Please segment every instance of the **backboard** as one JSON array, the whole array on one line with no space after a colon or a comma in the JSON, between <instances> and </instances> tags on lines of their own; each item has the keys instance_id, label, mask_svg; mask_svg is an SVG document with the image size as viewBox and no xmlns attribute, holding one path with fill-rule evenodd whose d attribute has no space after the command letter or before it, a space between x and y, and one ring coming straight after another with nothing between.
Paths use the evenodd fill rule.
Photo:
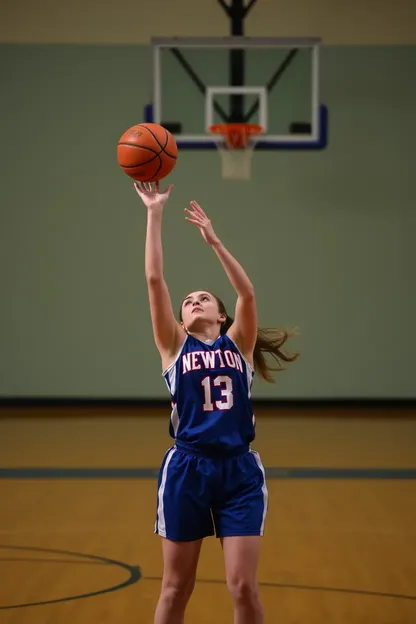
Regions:
<instances>
[{"instance_id":1,"label":"backboard","mask_svg":"<svg viewBox=\"0 0 416 624\"><path fill-rule=\"evenodd\" d=\"M210 128L214 123L248 123L261 125L264 131L255 143L255 149L323 149L327 142L327 110L320 99L320 38L258 38L239 36L200 38L153 38L151 42L153 69L152 97L145 111L145 120L159 123L172 132L180 149L216 149L222 138L211 133Z\"/></svg>"}]
</instances>

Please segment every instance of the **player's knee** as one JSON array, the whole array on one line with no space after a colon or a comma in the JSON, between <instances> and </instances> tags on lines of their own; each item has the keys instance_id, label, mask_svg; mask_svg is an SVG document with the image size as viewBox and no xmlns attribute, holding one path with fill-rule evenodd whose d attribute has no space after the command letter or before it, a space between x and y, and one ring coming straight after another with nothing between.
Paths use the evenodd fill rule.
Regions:
<instances>
[{"instance_id":1,"label":"player's knee","mask_svg":"<svg viewBox=\"0 0 416 624\"><path fill-rule=\"evenodd\" d=\"M173 608L183 606L185 606L189 600L193 591L195 583L195 578L191 579L180 579L163 583L161 592L163 600Z\"/></svg>"},{"instance_id":2,"label":"player's knee","mask_svg":"<svg viewBox=\"0 0 416 624\"><path fill-rule=\"evenodd\" d=\"M237 577L231 578L227 581L228 588L234 603L255 606L258 602L258 590L257 586L253 581L243 577L235 576Z\"/></svg>"}]
</instances>

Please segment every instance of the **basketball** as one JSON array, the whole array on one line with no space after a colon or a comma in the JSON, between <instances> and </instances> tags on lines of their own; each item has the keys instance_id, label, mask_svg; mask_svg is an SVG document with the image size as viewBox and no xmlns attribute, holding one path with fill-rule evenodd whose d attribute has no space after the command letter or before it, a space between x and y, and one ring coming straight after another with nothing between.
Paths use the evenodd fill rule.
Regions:
<instances>
[{"instance_id":1,"label":"basketball","mask_svg":"<svg viewBox=\"0 0 416 624\"><path fill-rule=\"evenodd\" d=\"M160 180L168 175L176 165L178 152L176 141L170 132L160 125L153 123L141 123L131 127L123 133L118 142L117 149L117 159L120 166L128 176L139 182L154 182Z\"/></svg>"}]
</instances>

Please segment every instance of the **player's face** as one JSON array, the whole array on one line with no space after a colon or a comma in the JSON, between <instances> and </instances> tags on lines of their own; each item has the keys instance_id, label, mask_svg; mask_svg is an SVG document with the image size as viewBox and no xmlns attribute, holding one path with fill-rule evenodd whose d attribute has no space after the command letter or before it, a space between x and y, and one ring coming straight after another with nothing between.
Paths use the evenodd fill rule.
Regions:
<instances>
[{"instance_id":1,"label":"player's face","mask_svg":"<svg viewBox=\"0 0 416 624\"><path fill-rule=\"evenodd\" d=\"M220 313L217 302L214 296L205 291L196 291L198 292L191 293L185 298L182 304L182 320L185 327L189 330L198 328L198 326L205 325L208 323L215 325L216 324L220 324L225 321L226 315Z\"/></svg>"}]
</instances>

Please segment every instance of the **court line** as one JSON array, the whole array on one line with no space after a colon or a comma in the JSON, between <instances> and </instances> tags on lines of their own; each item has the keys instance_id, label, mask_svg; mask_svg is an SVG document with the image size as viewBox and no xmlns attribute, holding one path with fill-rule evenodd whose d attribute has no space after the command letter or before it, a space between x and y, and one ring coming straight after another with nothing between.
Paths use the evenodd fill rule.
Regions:
<instances>
[{"instance_id":1,"label":"court line","mask_svg":"<svg viewBox=\"0 0 416 624\"><path fill-rule=\"evenodd\" d=\"M0 467L0 479L156 479L159 473L159 468L129 467ZM388 467L370 468L356 467L352 468L320 467L284 467L272 466L265 469L267 478L272 479L360 479L373 480L394 479L411 480L416 479L416 468L396 468Z\"/></svg>"},{"instance_id":2,"label":"court line","mask_svg":"<svg viewBox=\"0 0 416 624\"><path fill-rule=\"evenodd\" d=\"M136 583L142 578L140 566L133 566L121 561L101 556L64 550L60 550L27 546L0 544L0 550L28 551L30 552L66 555L79 558L85 561L101 564L117 566L127 571L129 576L125 581L114 586L91 592L48 600L25 603L18 603L6 605L0 605L0 611L20 608L46 605L88 598L120 590ZM82 563L73 559L72 564Z\"/></svg>"},{"instance_id":3,"label":"court line","mask_svg":"<svg viewBox=\"0 0 416 624\"><path fill-rule=\"evenodd\" d=\"M375 591L358 589L326 586L316 586L297 584L292 584L272 582L264 582L259 579L259 586L283 589L291 589L307 591L333 592L338 593L343 593L393 599L416 601L416 595L398 594L386 592L379 592ZM219 584L225 584L225 580L215 579L196 578L196 583ZM141 581L161 581L161 577L149 577L143 576Z\"/></svg>"},{"instance_id":4,"label":"court line","mask_svg":"<svg viewBox=\"0 0 416 624\"><path fill-rule=\"evenodd\" d=\"M95 563L99 565L116 565L130 571L130 579L116 586L93 592L49 600L26 603L18 603L7 605L0 605L0 610L6 610L64 602L91 597L121 589L134 584L140 580L145 581L162 581L160 576L142 576L139 566L134 566L118 561L99 556L69 551L56 550L33 547L0 545L0 549L9 550L28 551L45 553L64 554L82 558L85 561L48 559L44 558L40 559L32 558L31 562L48 563L65 563L76 564ZM373 597L415 601L416 595L399 594L388 592L379 592L372 590L326 586L317 586L292 583L280 583L260 580L258 586L282 589L291 589L303 591L313 591L350 594ZM225 584L225 579L206 579L197 577L196 582L200 584ZM0 560L9 561L26 561L26 559L20 558L13 559L5 558Z\"/></svg>"},{"instance_id":5,"label":"court line","mask_svg":"<svg viewBox=\"0 0 416 624\"><path fill-rule=\"evenodd\" d=\"M18 603L7 605L0 605L0 611L21 608L39 606L87 598L115 591L136 583L140 580L145 581L162 581L160 576L142 576L140 567L130 565L120 561L100 556L70 551L35 547L0 545L0 549L6 550L25 551L53 554L61 554L73 556L92 562L108 565L117 565L129 571L130 576L125 582L118 585L93 592L49 600L26 603ZM260 587L266 587L282 589L291 589L303 591L313 591L349 594L391 599L416 601L416 595L399 594L387 592L380 592L369 590L328 586L318 586L289 583L268 582L259 580ZM220 584L224 585L226 580L197 578L196 583ZM67 563L86 563L74 560ZM49 562L43 558L38 562ZM56 560L49 560L56 563Z\"/></svg>"}]
</instances>

